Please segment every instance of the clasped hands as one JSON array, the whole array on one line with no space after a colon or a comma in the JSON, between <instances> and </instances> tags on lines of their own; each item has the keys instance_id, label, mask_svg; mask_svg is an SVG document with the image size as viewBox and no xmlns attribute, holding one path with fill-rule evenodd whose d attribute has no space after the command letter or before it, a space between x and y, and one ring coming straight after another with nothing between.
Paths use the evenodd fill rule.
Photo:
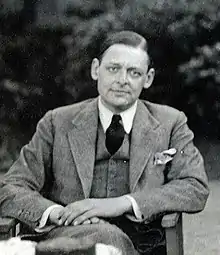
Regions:
<instances>
[{"instance_id":1,"label":"clasped hands","mask_svg":"<svg viewBox=\"0 0 220 255\"><path fill-rule=\"evenodd\" d=\"M129 199L124 196L120 196L122 197L111 198L93 199L95 198L90 199L86 199L78 201L71 203L64 207L56 207L50 212L49 219L51 223L59 226L63 225L67 226L70 225L74 225L74 226L82 224L101 223L106 222L102 218L116 217L128 212L132 212L132 205Z\"/></svg>"}]
</instances>

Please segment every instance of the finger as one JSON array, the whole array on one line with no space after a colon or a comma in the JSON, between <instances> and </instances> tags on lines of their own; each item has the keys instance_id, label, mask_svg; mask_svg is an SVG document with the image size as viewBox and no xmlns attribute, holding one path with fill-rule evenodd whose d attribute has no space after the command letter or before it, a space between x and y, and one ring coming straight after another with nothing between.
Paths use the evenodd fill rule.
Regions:
<instances>
[{"instance_id":1,"label":"finger","mask_svg":"<svg viewBox=\"0 0 220 255\"><path fill-rule=\"evenodd\" d=\"M63 224L67 218L68 216L67 211L68 213L68 208L66 207L64 208L63 209L63 210L58 213L59 224Z\"/></svg>"},{"instance_id":2,"label":"finger","mask_svg":"<svg viewBox=\"0 0 220 255\"><path fill-rule=\"evenodd\" d=\"M64 206L63 209L58 212L58 218L61 219L63 215L68 211L66 210L70 210L70 208L68 204L65 208Z\"/></svg>"},{"instance_id":3,"label":"finger","mask_svg":"<svg viewBox=\"0 0 220 255\"><path fill-rule=\"evenodd\" d=\"M50 218L50 223L52 223L56 225L59 225L59 219L55 218Z\"/></svg>"},{"instance_id":4,"label":"finger","mask_svg":"<svg viewBox=\"0 0 220 255\"><path fill-rule=\"evenodd\" d=\"M68 225L67 222L67 220L69 216L71 213L72 212L68 210L67 209L59 220L60 225L61 224Z\"/></svg>"},{"instance_id":5,"label":"finger","mask_svg":"<svg viewBox=\"0 0 220 255\"><path fill-rule=\"evenodd\" d=\"M71 208L66 207L64 210L65 210L63 214L60 219L60 222L66 226L71 224L74 219L85 212L84 211L83 208L81 211L76 209L74 210Z\"/></svg>"},{"instance_id":6,"label":"finger","mask_svg":"<svg viewBox=\"0 0 220 255\"><path fill-rule=\"evenodd\" d=\"M57 225L62 225L62 224L59 217L57 216L59 215L55 215L54 213L50 215L49 216L49 222Z\"/></svg>"},{"instance_id":7,"label":"finger","mask_svg":"<svg viewBox=\"0 0 220 255\"><path fill-rule=\"evenodd\" d=\"M87 219L89 220L87 220L82 223L83 225L90 224L91 224L91 220Z\"/></svg>"},{"instance_id":8,"label":"finger","mask_svg":"<svg viewBox=\"0 0 220 255\"><path fill-rule=\"evenodd\" d=\"M76 211L73 212L70 214L68 216L65 220L64 225L70 225L74 223L72 222L74 222L76 218L80 217L81 221L80 222L81 225L84 221L89 220L90 217L86 217L83 215L87 212L86 211L80 212L74 212Z\"/></svg>"},{"instance_id":9,"label":"finger","mask_svg":"<svg viewBox=\"0 0 220 255\"><path fill-rule=\"evenodd\" d=\"M78 201L69 205L64 208L65 210L65 211L62 216L61 219L65 226L66 225L70 225L73 221L76 218L85 213L88 209L88 204L85 203L86 200L81 200L83 201ZM84 218L83 222L84 221L88 219L89 218Z\"/></svg>"},{"instance_id":10,"label":"finger","mask_svg":"<svg viewBox=\"0 0 220 255\"><path fill-rule=\"evenodd\" d=\"M73 219L79 215L80 214L76 211L73 211L72 208L66 207L64 208L64 212L59 221L61 224L68 225L72 222Z\"/></svg>"},{"instance_id":11,"label":"finger","mask_svg":"<svg viewBox=\"0 0 220 255\"><path fill-rule=\"evenodd\" d=\"M64 210L59 211L58 216L59 218L65 220L68 216L70 213L71 210L72 212L72 208L76 208L75 209L77 208L76 205L78 202L73 203L69 204L62 209Z\"/></svg>"},{"instance_id":12,"label":"finger","mask_svg":"<svg viewBox=\"0 0 220 255\"><path fill-rule=\"evenodd\" d=\"M91 218L90 219L91 223L94 224L98 223L100 220L98 217L93 217Z\"/></svg>"},{"instance_id":13,"label":"finger","mask_svg":"<svg viewBox=\"0 0 220 255\"><path fill-rule=\"evenodd\" d=\"M73 224L74 226L82 224L82 222L84 222L86 220L97 216L97 212L94 208L93 210L90 210L79 216L74 219Z\"/></svg>"}]
</instances>

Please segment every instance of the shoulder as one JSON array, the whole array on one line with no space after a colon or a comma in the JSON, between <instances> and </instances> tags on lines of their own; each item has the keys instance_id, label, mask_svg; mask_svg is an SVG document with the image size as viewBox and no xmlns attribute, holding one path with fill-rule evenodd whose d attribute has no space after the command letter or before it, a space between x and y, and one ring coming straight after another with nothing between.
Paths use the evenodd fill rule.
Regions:
<instances>
[{"instance_id":1,"label":"shoulder","mask_svg":"<svg viewBox=\"0 0 220 255\"><path fill-rule=\"evenodd\" d=\"M142 101L152 116L156 119L161 123L174 122L181 120L187 121L187 119L184 113L181 111L177 109L167 105L158 104L143 100Z\"/></svg>"},{"instance_id":2,"label":"shoulder","mask_svg":"<svg viewBox=\"0 0 220 255\"><path fill-rule=\"evenodd\" d=\"M63 118L68 118L72 117L76 115L82 110L86 108L91 103L95 101L97 99L93 98L91 99L90 99L80 102L65 106L60 107L52 110L51 113L53 118L58 118L62 117Z\"/></svg>"},{"instance_id":3,"label":"shoulder","mask_svg":"<svg viewBox=\"0 0 220 255\"><path fill-rule=\"evenodd\" d=\"M49 110L41 120L42 121L50 119L49 120L53 127L54 126L58 128L62 126L63 127L67 125L68 126L71 122L81 111L85 111L90 108L90 106L95 104L96 98L92 98L87 100L69 105L56 108L52 110Z\"/></svg>"}]
</instances>

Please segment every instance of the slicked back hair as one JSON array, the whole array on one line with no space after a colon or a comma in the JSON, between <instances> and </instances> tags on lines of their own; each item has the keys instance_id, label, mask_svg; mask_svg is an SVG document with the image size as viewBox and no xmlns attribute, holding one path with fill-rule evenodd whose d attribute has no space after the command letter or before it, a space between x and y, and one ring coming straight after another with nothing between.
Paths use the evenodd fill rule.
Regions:
<instances>
[{"instance_id":1,"label":"slicked back hair","mask_svg":"<svg viewBox=\"0 0 220 255\"><path fill-rule=\"evenodd\" d=\"M100 61L101 61L107 49L111 46L115 44L122 44L136 48L139 48L146 52L148 56L148 64L150 64L150 60L148 52L148 47L146 39L142 36L135 32L124 30L126 31L115 32L108 34L106 38L103 42L100 47L100 53L98 57Z\"/></svg>"}]
</instances>

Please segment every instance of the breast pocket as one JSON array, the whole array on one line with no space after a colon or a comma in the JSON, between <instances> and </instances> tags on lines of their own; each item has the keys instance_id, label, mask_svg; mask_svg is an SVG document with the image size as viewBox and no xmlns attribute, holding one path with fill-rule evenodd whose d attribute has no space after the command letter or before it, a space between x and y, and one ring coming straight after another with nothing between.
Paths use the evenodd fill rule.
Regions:
<instances>
[{"instance_id":1,"label":"breast pocket","mask_svg":"<svg viewBox=\"0 0 220 255\"><path fill-rule=\"evenodd\" d=\"M147 171L148 169L149 179L150 181L162 184L164 183L166 176L167 169L167 165L165 164L155 164L154 160L152 158L152 160L148 166L148 167Z\"/></svg>"}]
</instances>

